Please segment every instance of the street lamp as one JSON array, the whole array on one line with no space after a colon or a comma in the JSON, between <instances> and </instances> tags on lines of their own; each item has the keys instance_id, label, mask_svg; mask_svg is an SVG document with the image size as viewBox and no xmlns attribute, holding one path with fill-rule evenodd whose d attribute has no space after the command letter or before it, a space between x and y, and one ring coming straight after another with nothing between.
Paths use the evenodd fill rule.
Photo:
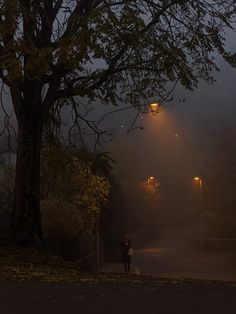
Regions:
<instances>
[{"instance_id":1,"label":"street lamp","mask_svg":"<svg viewBox=\"0 0 236 314\"><path fill-rule=\"evenodd\" d=\"M97 213L96 218L96 271L98 271L100 266L100 242L99 225L99 213Z\"/></svg>"},{"instance_id":2,"label":"street lamp","mask_svg":"<svg viewBox=\"0 0 236 314\"><path fill-rule=\"evenodd\" d=\"M200 196L200 200L202 200L202 179L200 177L196 176L195 175L194 180L195 182L199 184L199 190Z\"/></svg>"},{"instance_id":3,"label":"street lamp","mask_svg":"<svg viewBox=\"0 0 236 314\"><path fill-rule=\"evenodd\" d=\"M155 177L152 176L148 177L147 181L148 185L151 185L153 182L154 178Z\"/></svg>"},{"instance_id":4,"label":"street lamp","mask_svg":"<svg viewBox=\"0 0 236 314\"><path fill-rule=\"evenodd\" d=\"M156 178L158 177L151 176L147 178L147 182L148 186L150 186L154 188L158 188L160 185L160 181Z\"/></svg>"},{"instance_id":5,"label":"street lamp","mask_svg":"<svg viewBox=\"0 0 236 314\"><path fill-rule=\"evenodd\" d=\"M151 113L155 116L156 114L160 112L160 104L156 102L150 104L150 109Z\"/></svg>"}]
</instances>

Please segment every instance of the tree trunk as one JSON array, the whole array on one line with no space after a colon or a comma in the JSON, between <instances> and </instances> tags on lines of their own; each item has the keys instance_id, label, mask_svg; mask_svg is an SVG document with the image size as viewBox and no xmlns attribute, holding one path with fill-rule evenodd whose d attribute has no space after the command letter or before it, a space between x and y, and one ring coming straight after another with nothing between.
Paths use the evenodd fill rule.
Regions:
<instances>
[{"instance_id":1,"label":"tree trunk","mask_svg":"<svg viewBox=\"0 0 236 314\"><path fill-rule=\"evenodd\" d=\"M15 200L12 219L12 224L15 242L19 245L30 246L38 248L42 248L42 231L41 222L40 199L40 158L42 134L42 123L39 115L31 112L29 113L22 113L22 119L18 117L18 129L17 152L16 170L15 189Z\"/></svg>"}]
</instances>

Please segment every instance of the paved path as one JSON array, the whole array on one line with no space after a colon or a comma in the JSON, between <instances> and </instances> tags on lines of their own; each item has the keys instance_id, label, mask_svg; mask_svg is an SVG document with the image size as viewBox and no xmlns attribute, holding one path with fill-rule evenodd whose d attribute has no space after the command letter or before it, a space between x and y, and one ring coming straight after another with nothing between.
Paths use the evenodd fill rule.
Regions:
<instances>
[{"instance_id":1,"label":"paved path","mask_svg":"<svg viewBox=\"0 0 236 314\"><path fill-rule=\"evenodd\" d=\"M228 280L226 281L236 280L236 254L230 253L204 253L194 252L192 248L187 246L187 241L179 240L170 240L155 241L134 252L133 263L138 266L142 274L146 274L161 277L177 277L220 280Z\"/></svg>"},{"instance_id":2,"label":"paved path","mask_svg":"<svg viewBox=\"0 0 236 314\"><path fill-rule=\"evenodd\" d=\"M0 314L74 314L78 313L85 314L148 314L236 314L236 286L211 283L197 282L182 283L161 281L157 282L118 283L112 282L57 284L40 283L29 281L24 282L0 282Z\"/></svg>"},{"instance_id":3,"label":"paved path","mask_svg":"<svg viewBox=\"0 0 236 314\"><path fill-rule=\"evenodd\" d=\"M165 240L159 240L151 242L149 245L144 245L142 248L134 249L134 255L132 258L132 265L131 272L137 274L149 275L151 276L173 278L185 278L206 279L215 280L236 281L236 253L204 253L194 252L190 244L193 242L180 239L167 239ZM107 264L100 270L103 272L123 272L123 265L119 263L110 263L112 264Z\"/></svg>"}]
</instances>

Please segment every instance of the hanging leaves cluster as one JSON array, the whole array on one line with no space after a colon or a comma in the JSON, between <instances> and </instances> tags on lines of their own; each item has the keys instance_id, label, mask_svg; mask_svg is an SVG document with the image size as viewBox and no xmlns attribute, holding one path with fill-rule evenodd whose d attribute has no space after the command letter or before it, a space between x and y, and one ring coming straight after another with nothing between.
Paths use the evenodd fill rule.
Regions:
<instances>
[{"instance_id":1,"label":"hanging leaves cluster","mask_svg":"<svg viewBox=\"0 0 236 314\"><path fill-rule=\"evenodd\" d=\"M44 227L48 234L61 236L74 237L82 232L89 233L93 233L97 217L100 213L108 198L110 188L110 184L108 178L97 174L91 170L91 163L82 161L78 152L68 151L54 145L48 145L43 149L42 184L42 211Z\"/></svg>"}]
</instances>

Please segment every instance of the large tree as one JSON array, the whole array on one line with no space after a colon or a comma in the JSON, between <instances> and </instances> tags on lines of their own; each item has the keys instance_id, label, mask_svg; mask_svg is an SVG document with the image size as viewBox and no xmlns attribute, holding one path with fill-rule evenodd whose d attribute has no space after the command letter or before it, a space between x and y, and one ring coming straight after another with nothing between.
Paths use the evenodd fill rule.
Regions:
<instances>
[{"instance_id":1,"label":"large tree","mask_svg":"<svg viewBox=\"0 0 236 314\"><path fill-rule=\"evenodd\" d=\"M117 104L122 101L138 107L155 96L161 100L168 96L169 91L178 81L189 90L195 87L200 79L211 80L211 70L216 69L213 53L227 54L224 47L224 28L232 25L235 11L235 0L229 0L108 0L0 0L0 78L9 89L18 124L15 200L13 219L13 225L17 239L32 242L42 239L40 212L40 153L43 124L54 104L70 100L77 122L82 119L78 105L92 103Z\"/></svg>"}]
</instances>

